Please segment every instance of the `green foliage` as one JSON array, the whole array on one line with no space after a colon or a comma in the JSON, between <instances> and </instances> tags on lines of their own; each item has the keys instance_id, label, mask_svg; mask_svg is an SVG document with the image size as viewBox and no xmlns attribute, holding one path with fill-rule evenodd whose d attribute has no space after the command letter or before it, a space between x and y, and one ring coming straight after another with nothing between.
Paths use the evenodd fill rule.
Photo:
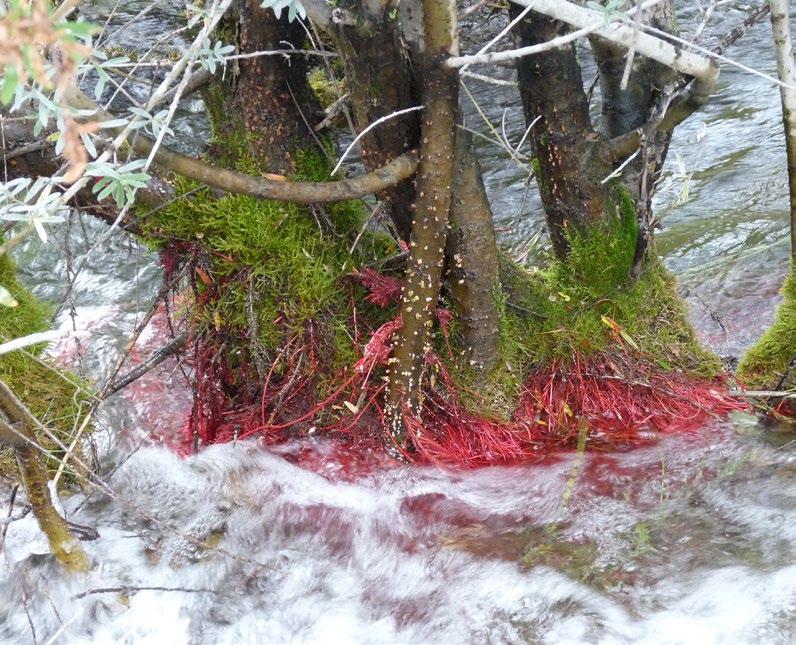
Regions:
<instances>
[{"instance_id":1,"label":"green foliage","mask_svg":"<svg viewBox=\"0 0 796 645\"><path fill-rule=\"evenodd\" d=\"M180 179L177 184L178 193L184 196L142 222L143 235L154 240L191 242L201 245L200 265L214 283L209 286L196 279L200 295L213 288L213 294L202 308L191 308L199 330L226 331L229 338L247 338L252 327L250 301L255 311L259 347L274 351L287 339L304 334L311 324L328 351L327 359L337 365L353 363L356 355L353 341L351 293L342 280L345 276L369 261L397 251L391 242L368 233L362 236L353 254L350 249L364 222L364 206L358 201L333 204L313 213L307 206L265 200L239 195L227 195L216 199L211 190ZM328 164L323 156L314 152L298 152L296 156L298 171L295 180L318 181L328 178ZM236 165L239 170L253 173L254 161L242 160ZM363 293L357 285L355 300L361 300Z\"/></svg>"},{"instance_id":2,"label":"green foliage","mask_svg":"<svg viewBox=\"0 0 796 645\"><path fill-rule=\"evenodd\" d=\"M74 377L60 374L44 360L36 360L43 347L29 347L30 354L16 351L0 356L0 377L45 425L52 429L66 446L71 442L76 423L80 418L80 412L88 402L89 396L84 384ZM0 342L48 329L51 312L50 306L40 302L17 281L13 262L5 254L0 256L0 283L4 284L19 305L13 308L0 308ZM0 479L15 476L16 465L11 451L3 448L0 452ZM45 446L49 442L40 436ZM55 467L54 461L50 466Z\"/></svg>"},{"instance_id":3,"label":"green foliage","mask_svg":"<svg viewBox=\"0 0 796 645\"><path fill-rule=\"evenodd\" d=\"M769 390L777 387L796 356L796 276L792 270L784 283L781 291L783 299L777 310L773 324L753 346L749 348L738 366L738 376L745 386L754 389Z\"/></svg>"}]
</instances>

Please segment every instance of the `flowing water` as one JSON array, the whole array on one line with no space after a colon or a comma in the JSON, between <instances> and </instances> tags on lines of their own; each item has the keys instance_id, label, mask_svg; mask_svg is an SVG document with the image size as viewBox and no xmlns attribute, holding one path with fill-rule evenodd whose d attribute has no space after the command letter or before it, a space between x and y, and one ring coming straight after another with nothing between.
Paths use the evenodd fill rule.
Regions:
<instances>
[{"instance_id":1,"label":"flowing water","mask_svg":"<svg viewBox=\"0 0 796 645\"><path fill-rule=\"evenodd\" d=\"M322 438L268 450L253 441L210 447L194 457L180 458L163 445L177 433L191 406L190 392L175 365L167 363L109 401L102 410L97 438L103 471L114 495L78 493L63 501L70 520L97 528L100 538L83 544L96 564L89 576L68 578L60 574L31 516L9 524L5 545L0 603L0 642L126 643L399 642L419 643L628 642L667 643L790 643L796 633L796 458L789 436L744 414L631 451L552 454L541 464L460 471L410 467L370 468L366 459L352 461ZM708 107L678 129L656 207L665 224L657 247L679 279L703 338L722 354L737 355L770 323L787 262L786 183L777 91L765 81L724 68L720 88ZM70 339L55 350L61 360L99 378L106 374L160 283L160 266L152 254L120 235L95 250L77 281L72 302L79 346ZM540 227L538 202L521 187L527 172L487 142L479 149L504 243L517 249ZM17 254L26 280L40 296L57 300L63 292L66 260L57 245L30 244ZM513 90L472 81L473 94L499 124L505 105L508 137L517 143L524 129ZM730 52L746 64L771 72L767 25L760 26ZM121 44L151 41L169 15L154 14L116 36ZM88 219L73 224L69 243L76 256L90 248L104 228ZM712 31L722 33L741 18L747 2L724 3ZM141 342L141 356L162 345L168 331L160 324L150 327ZM203 133L197 103L188 103L178 129ZM146 3L124 3L127 17ZM470 122L484 132L477 113L470 111ZM682 17L685 30L694 18L687 10ZM71 326L68 309L58 320ZM584 57L586 79L592 71Z\"/></svg>"}]
</instances>

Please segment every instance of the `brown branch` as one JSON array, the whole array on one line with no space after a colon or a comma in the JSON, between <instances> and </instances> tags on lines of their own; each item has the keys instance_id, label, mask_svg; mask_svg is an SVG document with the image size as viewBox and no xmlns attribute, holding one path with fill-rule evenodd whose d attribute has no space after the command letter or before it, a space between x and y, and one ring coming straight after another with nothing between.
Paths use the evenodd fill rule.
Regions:
<instances>
[{"instance_id":1,"label":"brown branch","mask_svg":"<svg viewBox=\"0 0 796 645\"><path fill-rule=\"evenodd\" d=\"M216 167L199 160L170 150L161 146L155 154L154 161L161 168L225 191L279 201L305 204L335 202L356 199L379 192L396 185L412 176L416 171L418 160L416 153L410 152L400 156L378 169L354 178L331 182L291 182L274 180ZM74 88L67 101L75 108L95 111L92 119L103 121L114 118L111 114L104 111L79 90ZM129 145L135 153L143 157L149 156L155 146L154 142L138 132Z\"/></svg>"},{"instance_id":2,"label":"brown branch","mask_svg":"<svg viewBox=\"0 0 796 645\"><path fill-rule=\"evenodd\" d=\"M155 352L143 363L139 365L124 375L113 381L108 385L103 393L104 397L109 397L133 382L154 368L161 363L167 358L177 352L184 346L187 339L187 334L182 334Z\"/></svg>"},{"instance_id":3,"label":"brown branch","mask_svg":"<svg viewBox=\"0 0 796 645\"><path fill-rule=\"evenodd\" d=\"M48 477L35 440L35 429L41 424L4 382L0 379L0 411L9 421L0 423L0 436L11 435L9 443L13 446L28 499L41 529L46 535L52 551L56 558L67 571L76 572L88 570L88 559L75 538L71 534L67 523L54 508L48 484Z\"/></svg>"},{"instance_id":4,"label":"brown branch","mask_svg":"<svg viewBox=\"0 0 796 645\"><path fill-rule=\"evenodd\" d=\"M185 592L186 593L217 593L217 591L212 589L175 587L153 586L120 586L118 587L98 588L85 591L74 595L72 599L81 599L90 595L109 593L120 593L129 594L130 592L145 591Z\"/></svg>"}]
</instances>

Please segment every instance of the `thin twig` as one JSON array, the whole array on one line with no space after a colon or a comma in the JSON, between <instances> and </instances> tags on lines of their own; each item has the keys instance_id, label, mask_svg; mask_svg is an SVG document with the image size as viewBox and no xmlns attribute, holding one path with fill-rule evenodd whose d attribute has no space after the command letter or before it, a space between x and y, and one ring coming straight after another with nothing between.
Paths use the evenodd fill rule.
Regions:
<instances>
[{"instance_id":1,"label":"thin twig","mask_svg":"<svg viewBox=\"0 0 796 645\"><path fill-rule=\"evenodd\" d=\"M153 369L169 357L180 350L184 346L187 339L187 333L183 333L163 347L152 353L148 359L121 377L112 381L105 389L103 393L104 398L109 397L141 377L145 374Z\"/></svg>"},{"instance_id":2,"label":"thin twig","mask_svg":"<svg viewBox=\"0 0 796 645\"><path fill-rule=\"evenodd\" d=\"M346 149L329 175L334 176L339 170L344 160L355 145L369 132L378 126L387 121L405 114L417 111L423 110L424 106L415 106L394 112L390 114L381 117L373 122L360 132L352 142Z\"/></svg>"},{"instance_id":3,"label":"thin twig","mask_svg":"<svg viewBox=\"0 0 796 645\"><path fill-rule=\"evenodd\" d=\"M91 589L74 595L71 599L81 599L90 595L109 593L123 593L127 594L131 592L146 591L186 592L189 593L217 593L215 589L199 588L169 587L159 586L120 586L118 587L112 587Z\"/></svg>"}]
</instances>

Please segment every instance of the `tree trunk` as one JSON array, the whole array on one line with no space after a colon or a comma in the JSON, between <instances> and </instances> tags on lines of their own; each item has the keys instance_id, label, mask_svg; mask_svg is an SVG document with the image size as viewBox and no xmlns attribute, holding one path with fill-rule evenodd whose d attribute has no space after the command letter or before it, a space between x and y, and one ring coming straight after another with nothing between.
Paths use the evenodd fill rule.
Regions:
<instances>
[{"instance_id":1,"label":"tree trunk","mask_svg":"<svg viewBox=\"0 0 796 645\"><path fill-rule=\"evenodd\" d=\"M788 0L770 0L772 26L774 35L778 74L781 81L790 87L780 86L780 90L786 141L787 165L788 169L790 200L791 250L791 270L796 272L796 88L796 68L791 37Z\"/></svg>"},{"instance_id":2,"label":"tree trunk","mask_svg":"<svg viewBox=\"0 0 796 645\"><path fill-rule=\"evenodd\" d=\"M480 165L471 148L471 135L459 128L456 133L455 166L453 185L453 198L450 217L451 224L447 242L447 279L460 325L465 359L478 375L483 377L500 364L502 357L500 345L500 316L497 300L500 293L499 262L492 215L482 178Z\"/></svg>"},{"instance_id":3,"label":"tree trunk","mask_svg":"<svg viewBox=\"0 0 796 645\"><path fill-rule=\"evenodd\" d=\"M636 54L624 90L622 84L627 62L628 49L594 35L590 41L598 65L602 100L603 133L612 140L645 125L652 115L663 95L678 77L676 71L661 63ZM642 176L645 164L649 187L655 183L664 164L672 134L671 130L656 130L645 142L647 149L645 155L638 155L623 171L622 180L636 201L644 201L647 211L651 210L651 190L642 196ZM676 34L676 26L672 1L668 0L643 12L642 21L658 29Z\"/></svg>"},{"instance_id":4,"label":"tree trunk","mask_svg":"<svg viewBox=\"0 0 796 645\"><path fill-rule=\"evenodd\" d=\"M345 4L361 18L357 25L338 24L334 35L344 68L356 127L360 132L378 119L400 110L419 105L420 99L416 90L417 83L395 20L389 17L392 2L379 0L374 1L356 0ZM402 115L370 131L362 140L362 156L365 167L370 170L383 166L388 161L418 146L420 134L420 115L416 112ZM401 238L406 241L410 240L415 192L413 182L406 181L380 195Z\"/></svg>"},{"instance_id":5,"label":"tree trunk","mask_svg":"<svg viewBox=\"0 0 796 645\"><path fill-rule=\"evenodd\" d=\"M223 78L216 76L202 92L212 124L217 145L210 153L234 164L238 147L244 147L246 156L252 156L263 170L278 174L289 175L296 171L295 149L314 145L312 127L321 120L323 112L307 81L308 66L305 57L293 55L288 59L280 55L241 58L230 64ZM220 28L228 41L237 43L239 54L282 49L301 48L307 37L299 21L289 23L285 14L279 21L271 9L262 9L260 0L240 0L236 12L231 11L225 18Z\"/></svg>"},{"instance_id":6,"label":"tree trunk","mask_svg":"<svg viewBox=\"0 0 796 645\"><path fill-rule=\"evenodd\" d=\"M424 105L421 156L417 180L416 214L412 227L409 264L407 269L401 308L402 327L395 344L389 377L390 382L387 413L393 438L400 446L405 438L403 415L405 410L418 415L422 404L422 382L430 335L439 296L454 172L454 144L457 104L457 75L440 64L442 60L456 51L455 1L423 0L425 41L424 64Z\"/></svg>"},{"instance_id":7,"label":"tree trunk","mask_svg":"<svg viewBox=\"0 0 796 645\"><path fill-rule=\"evenodd\" d=\"M611 166L601 156L600 136L592 128L588 107L574 43L545 53L518 59L517 66L520 91L527 123L541 116L531 132L537 167L537 179L553 248L558 258L565 258L568 251L567 235L572 229L583 231L604 218L607 210L607 191L600 181L612 172ZM523 47L539 44L561 35L569 29L565 24L532 12L513 31L516 46ZM517 5L510 4L510 14L513 19L522 11Z\"/></svg>"},{"instance_id":8,"label":"tree trunk","mask_svg":"<svg viewBox=\"0 0 796 645\"><path fill-rule=\"evenodd\" d=\"M625 79L628 52L626 48L598 36L591 36L590 42L598 65L602 100L603 133L611 140L645 126L649 122L660 103L678 77L676 71L661 63L639 55L634 56L630 72ZM636 203L637 219L637 237L631 276L637 278L651 243L652 232L651 228L653 187L657 181L664 165L672 135L672 129L660 129L656 127L647 133L643 141L644 150L622 169L621 180ZM677 32L672 0L667 1L638 14L634 19L670 33ZM624 158L615 162L616 167L626 162ZM623 79L627 83L623 89ZM633 150L628 156L637 152Z\"/></svg>"}]
</instances>

